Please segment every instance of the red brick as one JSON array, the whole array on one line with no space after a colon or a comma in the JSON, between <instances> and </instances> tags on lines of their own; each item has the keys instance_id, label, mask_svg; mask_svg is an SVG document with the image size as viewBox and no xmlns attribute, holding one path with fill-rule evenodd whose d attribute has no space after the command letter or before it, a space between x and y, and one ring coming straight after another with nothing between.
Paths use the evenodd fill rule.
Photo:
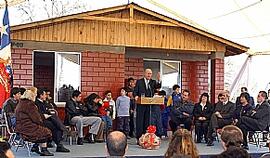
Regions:
<instances>
[{"instance_id":1,"label":"red brick","mask_svg":"<svg viewBox=\"0 0 270 158\"><path fill-rule=\"evenodd\" d=\"M87 56L90 57L98 57L100 55L98 53L88 52L87 51Z\"/></svg>"},{"instance_id":2,"label":"red brick","mask_svg":"<svg viewBox=\"0 0 270 158\"><path fill-rule=\"evenodd\" d=\"M106 60L105 58L105 62L108 63L112 63L116 62L116 59L107 58Z\"/></svg>"},{"instance_id":3,"label":"red brick","mask_svg":"<svg viewBox=\"0 0 270 158\"><path fill-rule=\"evenodd\" d=\"M13 64L12 66L13 70L16 69L20 69L20 64Z\"/></svg>"},{"instance_id":4,"label":"red brick","mask_svg":"<svg viewBox=\"0 0 270 158\"><path fill-rule=\"evenodd\" d=\"M94 90L91 88L93 87L82 87L82 91L87 92Z\"/></svg>"},{"instance_id":5,"label":"red brick","mask_svg":"<svg viewBox=\"0 0 270 158\"><path fill-rule=\"evenodd\" d=\"M105 68L105 71L103 72L115 72L115 68Z\"/></svg>"},{"instance_id":6,"label":"red brick","mask_svg":"<svg viewBox=\"0 0 270 158\"><path fill-rule=\"evenodd\" d=\"M21 55L21 59L32 59L32 55Z\"/></svg>"},{"instance_id":7,"label":"red brick","mask_svg":"<svg viewBox=\"0 0 270 158\"><path fill-rule=\"evenodd\" d=\"M105 78L104 81L107 82L115 82L115 78L113 77L109 77L111 78Z\"/></svg>"},{"instance_id":8,"label":"red brick","mask_svg":"<svg viewBox=\"0 0 270 158\"><path fill-rule=\"evenodd\" d=\"M15 52L13 53L18 54L26 54L27 53L26 49L15 49Z\"/></svg>"},{"instance_id":9,"label":"red brick","mask_svg":"<svg viewBox=\"0 0 270 158\"><path fill-rule=\"evenodd\" d=\"M14 74L23 74L21 75L26 74L26 70L14 70Z\"/></svg>"},{"instance_id":10,"label":"red brick","mask_svg":"<svg viewBox=\"0 0 270 158\"><path fill-rule=\"evenodd\" d=\"M27 80L26 83L27 86L33 86L33 84L32 80Z\"/></svg>"},{"instance_id":11,"label":"red brick","mask_svg":"<svg viewBox=\"0 0 270 158\"><path fill-rule=\"evenodd\" d=\"M32 65L33 64L32 60L28 59L27 62L27 64Z\"/></svg>"},{"instance_id":12,"label":"red brick","mask_svg":"<svg viewBox=\"0 0 270 158\"><path fill-rule=\"evenodd\" d=\"M89 71L88 76L98 76L98 72L90 72Z\"/></svg>"},{"instance_id":13,"label":"red brick","mask_svg":"<svg viewBox=\"0 0 270 158\"><path fill-rule=\"evenodd\" d=\"M99 67L110 67L110 64L108 63L99 63L99 65L98 63Z\"/></svg>"},{"instance_id":14,"label":"red brick","mask_svg":"<svg viewBox=\"0 0 270 158\"><path fill-rule=\"evenodd\" d=\"M32 69L32 65L21 65L21 69L29 69L27 70Z\"/></svg>"},{"instance_id":15,"label":"red brick","mask_svg":"<svg viewBox=\"0 0 270 158\"><path fill-rule=\"evenodd\" d=\"M103 77L107 77L111 76L110 73L106 72L99 72L99 74L98 72L99 76Z\"/></svg>"},{"instance_id":16,"label":"red brick","mask_svg":"<svg viewBox=\"0 0 270 158\"><path fill-rule=\"evenodd\" d=\"M105 61L104 58L94 58L94 62L104 63L103 62Z\"/></svg>"},{"instance_id":17,"label":"red brick","mask_svg":"<svg viewBox=\"0 0 270 158\"><path fill-rule=\"evenodd\" d=\"M94 58L86 57L81 57L83 58L83 62L89 62L92 61L90 62L94 61Z\"/></svg>"},{"instance_id":18,"label":"red brick","mask_svg":"<svg viewBox=\"0 0 270 158\"><path fill-rule=\"evenodd\" d=\"M109 58L110 57L110 53L99 53L99 57Z\"/></svg>"},{"instance_id":19,"label":"red brick","mask_svg":"<svg viewBox=\"0 0 270 158\"><path fill-rule=\"evenodd\" d=\"M88 65L88 63L86 62L82 62L82 66L81 64L82 67L87 67Z\"/></svg>"},{"instance_id":20,"label":"red brick","mask_svg":"<svg viewBox=\"0 0 270 158\"><path fill-rule=\"evenodd\" d=\"M14 80L14 86L18 86L25 85L26 81L25 83L25 80Z\"/></svg>"},{"instance_id":21,"label":"red brick","mask_svg":"<svg viewBox=\"0 0 270 158\"><path fill-rule=\"evenodd\" d=\"M12 63L17 64L26 64L27 63L25 59L17 59L12 61L14 62Z\"/></svg>"},{"instance_id":22,"label":"red brick","mask_svg":"<svg viewBox=\"0 0 270 158\"><path fill-rule=\"evenodd\" d=\"M102 87L93 87L93 91L102 92L106 90Z\"/></svg>"},{"instance_id":23,"label":"red brick","mask_svg":"<svg viewBox=\"0 0 270 158\"><path fill-rule=\"evenodd\" d=\"M83 77L82 76L81 81L86 81L84 82L91 81L94 79L92 77Z\"/></svg>"},{"instance_id":24,"label":"red brick","mask_svg":"<svg viewBox=\"0 0 270 158\"><path fill-rule=\"evenodd\" d=\"M110 56L110 58L119 58L118 54L111 53Z\"/></svg>"},{"instance_id":25,"label":"red brick","mask_svg":"<svg viewBox=\"0 0 270 158\"><path fill-rule=\"evenodd\" d=\"M90 87L97 86L99 85L99 82L93 82L95 81L91 82L87 82L87 86L92 86Z\"/></svg>"},{"instance_id":26,"label":"red brick","mask_svg":"<svg viewBox=\"0 0 270 158\"><path fill-rule=\"evenodd\" d=\"M100 68L96 67L95 69L94 67L94 72L105 72L105 68Z\"/></svg>"},{"instance_id":27,"label":"red brick","mask_svg":"<svg viewBox=\"0 0 270 158\"><path fill-rule=\"evenodd\" d=\"M33 54L33 50L27 49L26 54L31 54L32 55Z\"/></svg>"},{"instance_id":28,"label":"red brick","mask_svg":"<svg viewBox=\"0 0 270 158\"><path fill-rule=\"evenodd\" d=\"M16 53L12 54L11 55L12 60L17 59L21 59L21 55L19 54L14 54Z\"/></svg>"},{"instance_id":29,"label":"red brick","mask_svg":"<svg viewBox=\"0 0 270 158\"><path fill-rule=\"evenodd\" d=\"M28 79L32 80L32 75L22 75L21 74L20 79Z\"/></svg>"},{"instance_id":30,"label":"red brick","mask_svg":"<svg viewBox=\"0 0 270 158\"><path fill-rule=\"evenodd\" d=\"M104 77L93 77L93 81L104 81Z\"/></svg>"},{"instance_id":31,"label":"red brick","mask_svg":"<svg viewBox=\"0 0 270 158\"><path fill-rule=\"evenodd\" d=\"M87 65L91 67L98 67L98 63L90 62L88 62Z\"/></svg>"}]
</instances>

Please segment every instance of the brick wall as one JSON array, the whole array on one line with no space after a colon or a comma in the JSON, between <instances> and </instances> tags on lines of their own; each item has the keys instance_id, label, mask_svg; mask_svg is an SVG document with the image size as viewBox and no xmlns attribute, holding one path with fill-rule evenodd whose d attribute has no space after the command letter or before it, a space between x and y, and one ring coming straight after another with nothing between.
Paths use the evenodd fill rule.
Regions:
<instances>
[{"instance_id":1,"label":"brick wall","mask_svg":"<svg viewBox=\"0 0 270 158\"><path fill-rule=\"evenodd\" d=\"M103 96L104 91L109 90L113 91L112 92L114 97L120 96L119 95L120 91L119 93L120 88L124 86L125 68L125 61L124 54L118 54L107 52L84 52L83 51L82 56L81 79L82 91L84 95L88 95L94 92L99 94L99 95Z\"/></svg>"},{"instance_id":2,"label":"brick wall","mask_svg":"<svg viewBox=\"0 0 270 158\"><path fill-rule=\"evenodd\" d=\"M190 90L191 94L191 100L195 101L193 102L198 102L199 100L200 95L205 92L208 92L208 62L206 61L182 61L182 89L186 89Z\"/></svg>"},{"instance_id":3,"label":"brick wall","mask_svg":"<svg viewBox=\"0 0 270 158\"><path fill-rule=\"evenodd\" d=\"M32 73L33 75L32 57L33 52L32 50L24 49L12 49L11 57L13 62L12 67L14 71L14 86L24 87L28 87L33 85L33 80Z\"/></svg>"},{"instance_id":4,"label":"brick wall","mask_svg":"<svg viewBox=\"0 0 270 158\"><path fill-rule=\"evenodd\" d=\"M54 67L52 66L36 65L35 64L34 71L35 69L34 76L34 85L35 87L39 87L41 88L43 87L48 89L52 94L54 91ZM53 95L52 96L53 98Z\"/></svg>"},{"instance_id":5,"label":"brick wall","mask_svg":"<svg viewBox=\"0 0 270 158\"><path fill-rule=\"evenodd\" d=\"M143 62L143 58L125 58L125 79L129 79L127 78L132 77L137 80L138 79L140 79L143 75L144 67Z\"/></svg>"},{"instance_id":6,"label":"brick wall","mask_svg":"<svg viewBox=\"0 0 270 158\"><path fill-rule=\"evenodd\" d=\"M211 61L211 87L214 87L212 88L211 89L211 102L217 102L217 97L219 93L223 90L224 90L224 59L214 59L212 60Z\"/></svg>"}]
</instances>

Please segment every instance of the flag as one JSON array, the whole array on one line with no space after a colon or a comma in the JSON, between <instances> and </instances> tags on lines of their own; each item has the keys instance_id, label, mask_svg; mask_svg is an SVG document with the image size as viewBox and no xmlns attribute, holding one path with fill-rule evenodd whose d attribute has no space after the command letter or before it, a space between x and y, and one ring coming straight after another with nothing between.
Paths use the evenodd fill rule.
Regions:
<instances>
[{"instance_id":1,"label":"flag","mask_svg":"<svg viewBox=\"0 0 270 158\"><path fill-rule=\"evenodd\" d=\"M3 18L1 29L0 44L0 109L1 109L3 104L8 97L9 99L10 91L10 76L7 70L7 67L10 66L11 58L11 50L10 33L10 29L8 13L7 5L6 5Z\"/></svg>"},{"instance_id":2,"label":"flag","mask_svg":"<svg viewBox=\"0 0 270 158\"><path fill-rule=\"evenodd\" d=\"M1 30L1 40L0 45L1 43L0 52L0 57L3 63L4 62L9 62L9 61L11 58L11 50L10 33L10 27L8 13L8 9L6 5L5 9L2 23Z\"/></svg>"}]
</instances>

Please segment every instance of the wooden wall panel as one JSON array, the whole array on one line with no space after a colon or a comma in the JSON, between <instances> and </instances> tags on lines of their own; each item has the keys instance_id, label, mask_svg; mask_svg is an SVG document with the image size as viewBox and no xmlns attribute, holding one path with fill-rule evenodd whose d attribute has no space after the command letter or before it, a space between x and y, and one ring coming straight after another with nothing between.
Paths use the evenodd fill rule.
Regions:
<instances>
[{"instance_id":1,"label":"wooden wall panel","mask_svg":"<svg viewBox=\"0 0 270 158\"><path fill-rule=\"evenodd\" d=\"M81 20L71 20L69 21L42 26L30 28L12 32L12 39L17 40L47 41L52 42L80 43L89 44L95 44L108 45L121 46L144 47L156 48L173 49L185 50L204 51L225 51L225 45L221 43L190 31L179 27L155 25L133 23L109 21Z\"/></svg>"}]
</instances>

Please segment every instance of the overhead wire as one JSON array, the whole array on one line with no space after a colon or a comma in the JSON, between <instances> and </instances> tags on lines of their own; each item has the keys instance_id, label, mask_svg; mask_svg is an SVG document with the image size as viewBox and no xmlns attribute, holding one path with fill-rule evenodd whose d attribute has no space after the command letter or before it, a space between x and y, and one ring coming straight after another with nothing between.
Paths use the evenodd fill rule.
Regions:
<instances>
[{"instance_id":1,"label":"overhead wire","mask_svg":"<svg viewBox=\"0 0 270 158\"><path fill-rule=\"evenodd\" d=\"M262 0L260 0L258 1L253 3L246 6L233 11L220 15L210 18L209 20L217 19L222 17L227 16L231 14L233 14L237 12L239 12L246 9L254 6L262 2Z\"/></svg>"}]
</instances>

